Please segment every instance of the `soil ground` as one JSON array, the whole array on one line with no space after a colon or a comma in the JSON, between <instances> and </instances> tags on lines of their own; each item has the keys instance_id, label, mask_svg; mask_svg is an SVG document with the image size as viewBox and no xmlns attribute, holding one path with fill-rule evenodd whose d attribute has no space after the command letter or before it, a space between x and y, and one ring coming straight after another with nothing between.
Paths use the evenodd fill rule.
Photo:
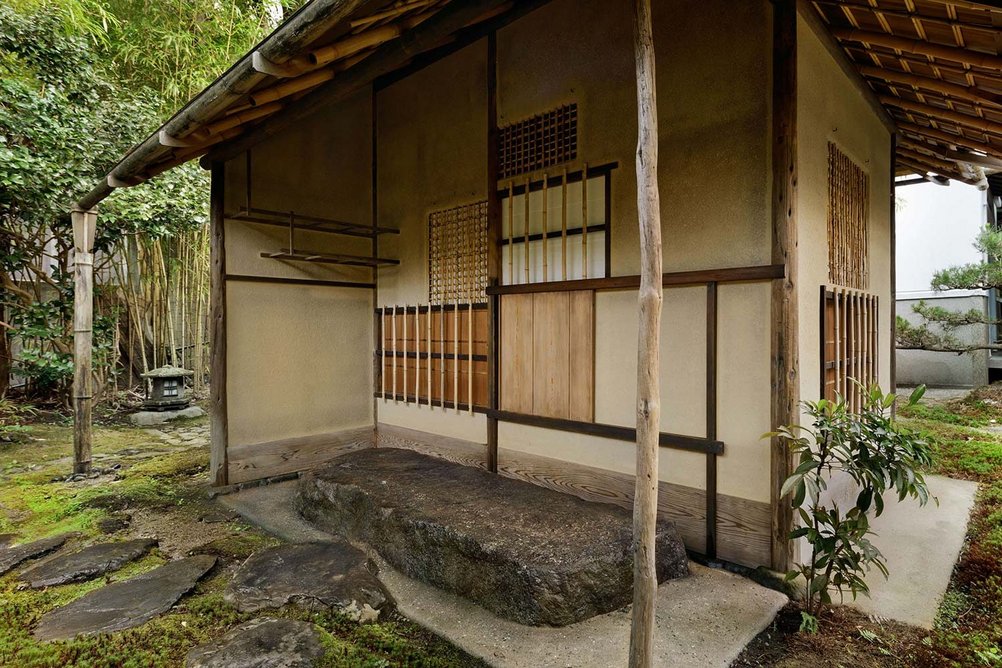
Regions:
<instances>
[{"instance_id":1,"label":"soil ground","mask_svg":"<svg viewBox=\"0 0 1002 668\"><path fill-rule=\"evenodd\" d=\"M955 478L977 481L980 486L968 528L967 538L931 631L870 618L846 607L831 608L821 618L818 634L800 633L801 616L798 604L789 604L771 625L748 646L734 665L740 667L765 666L787 668L803 666L832 667L973 667L1002 666L1002 383L976 390L964 397L940 400L928 399L918 406L899 411L900 423L926 433L935 445L936 459L931 472Z\"/></svg>"},{"instance_id":2,"label":"soil ground","mask_svg":"<svg viewBox=\"0 0 1002 668\"><path fill-rule=\"evenodd\" d=\"M17 432L15 442L0 442L0 534L13 533L19 543L67 531L80 532L60 553L100 541L144 537L157 537L160 546L145 557L102 579L34 591L21 588L16 578L22 566L0 578L0 665L24 668L67 666L181 666L188 649L218 637L253 616L239 613L223 601L222 592L237 566L254 551L280 541L248 525L207 496L208 430L206 418L150 429L127 426L117 417L102 420L94 430L94 477L71 479L72 432L68 418L49 413L43 422L28 425L29 429ZM202 552L219 556L218 566L168 613L132 630L47 644L33 639L32 630L41 615L96 588L152 569L171 559ZM322 666L479 666L484 664L400 616L361 626L335 613L308 613L289 606L274 615L311 620L321 627L327 652Z\"/></svg>"}]
</instances>

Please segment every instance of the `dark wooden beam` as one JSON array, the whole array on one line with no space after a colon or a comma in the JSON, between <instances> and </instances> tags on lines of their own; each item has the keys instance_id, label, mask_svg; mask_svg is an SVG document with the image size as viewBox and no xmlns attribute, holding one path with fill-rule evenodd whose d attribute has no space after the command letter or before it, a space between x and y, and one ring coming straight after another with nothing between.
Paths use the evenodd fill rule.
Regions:
<instances>
[{"instance_id":1,"label":"dark wooden beam","mask_svg":"<svg viewBox=\"0 0 1002 668\"><path fill-rule=\"evenodd\" d=\"M541 416L500 410L489 410L488 415L501 421L560 431L564 431L605 438L630 442L636 442L636 428L630 427ZM720 440L664 432L660 432L658 439L659 447L701 453L723 454L725 445Z\"/></svg>"},{"instance_id":2,"label":"dark wooden beam","mask_svg":"<svg viewBox=\"0 0 1002 668\"><path fill-rule=\"evenodd\" d=\"M717 282L707 282L706 321L706 439L713 441L717 440L717 381L718 317ZM717 460L715 454L706 454L706 540L705 555L712 560L716 557L717 516Z\"/></svg>"},{"instance_id":3,"label":"dark wooden beam","mask_svg":"<svg viewBox=\"0 0 1002 668\"><path fill-rule=\"evenodd\" d=\"M215 162L211 168L210 205L210 286L211 352L210 387L210 414L211 438L209 477L212 486L228 485L228 430L226 357L227 353L225 225L224 205L225 183L225 167L223 162Z\"/></svg>"},{"instance_id":4,"label":"dark wooden beam","mask_svg":"<svg viewBox=\"0 0 1002 668\"><path fill-rule=\"evenodd\" d=\"M375 289L375 284L370 282L359 282L318 279L305 279L282 277L235 274L225 274L225 281L230 282L261 283L291 285L345 288Z\"/></svg>"},{"instance_id":5,"label":"dark wooden beam","mask_svg":"<svg viewBox=\"0 0 1002 668\"><path fill-rule=\"evenodd\" d=\"M787 268L781 264L662 273L662 287L701 285L711 281L719 283L751 282L785 278ZM640 277L636 275L629 275L587 279L531 283L488 287L487 291L488 295L498 295L587 290L611 290L640 288Z\"/></svg>"},{"instance_id":6,"label":"dark wooden beam","mask_svg":"<svg viewBox=\"0 0 1002 668\"><path fill-rule=\"evenodd\" d=\"M890 313L889 322L889 365L890 369L888 383L890 393L896 392L896 221L895 172L894 167L897 150L897 136L892 133L890 137L890 169L889 222L890 252L889 263L890 297L889 302Z\"/></svg>"},{"instance_id":7,"label":"dark wooden beam","mask_svg":"<svg viewBox=\"0 0 1002 668\"><path fill-rule=\"evenodd\" d=\"M785 280L773 282L771 300L771 424L773 428L798 422L800 396L797 279L798 275L797 180L797 15L796 0L776 0L773 4L772 178L772 263L786 266ZM792 471L792 458L787 443L777 438L772 440L770 470L770 495L772 514L772 569L787 572L792 562L792 544L788 537L793 525L793 510L788 500L780 496L781 486Z\"/></svg>"}]
</instances>

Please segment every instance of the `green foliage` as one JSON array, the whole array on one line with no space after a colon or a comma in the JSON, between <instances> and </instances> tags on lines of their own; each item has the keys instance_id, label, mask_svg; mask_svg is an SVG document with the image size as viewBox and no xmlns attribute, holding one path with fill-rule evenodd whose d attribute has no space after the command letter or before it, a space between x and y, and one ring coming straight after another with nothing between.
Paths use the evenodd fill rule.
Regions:
<instances>
[{"instance_id":1,"label":"green foliage","mask_svg":"<svg viewBox=\"0 0 1002 668\"><path fill-rule=\"evenodd\" d=\"M64 388L73 375L73 363L71 354L49 350L45 351L32 348L27 348L22 350L19 358L16 363L18 372L30 380L36 391L43 393L49 393L60 388Z\"/></svg>"},{"instance_id":2,"label":"green foliage","mask_svg":"<svg viewBox=\"0 0 1002 668\"><path fill-rule=\"evenodd\" d=\"M883 492L894 489L900 501L912 496L923 506L929 499L927 487L920 469L931 464L931 447L919 434L895 424L888 413L896 395L886 394L875 384L864 391L864 405L858 413L851 412L843 399L806 402L804 406L812 421L811 426L784 426L768 437L777 436L785 442L799 462L796 470L784 483L780 495L789 497L803 524L788 535L791 540L804 539L810 546L810 559L786 575L789 580L802 576L806 584L804 596L807 614L816 617L821 605L831 603L831 592L869 595L864 575L874 567L886 577L888 571L883 556L870 541L870 513L879 516L884 508ZM844 510L836 502L822 498L832 475L847 475L859 490L854 506ZM908 402L913 406L921 397L925 387L919 387Z\"/></svg>"},{"instance_id":3,"label":"green foliage","mask_svg":"<svg viewBox=\"0 0 1002 668\"><path fill-rule=\"evenodd\" d=\"M31 427L23 423L34 417L38 413L32 407L0 397L0 442L17 442L21 440L31 432Z\"/></svg>"},{"instance_id":4,"label":"green foliage","mask_svg":"<svg viewBox=\"0 0 1002 668\"><path fill-rule=\"evenodd\" d=\"M932 280L932 289L937 290L962 289L981 289L1002 288L1002 262L999 261L1002 256L1002 231L991 228L985 228L974 243L974 248L987 257L986 261L948 268L935 273Z\"/></svg>"}]
</instances>

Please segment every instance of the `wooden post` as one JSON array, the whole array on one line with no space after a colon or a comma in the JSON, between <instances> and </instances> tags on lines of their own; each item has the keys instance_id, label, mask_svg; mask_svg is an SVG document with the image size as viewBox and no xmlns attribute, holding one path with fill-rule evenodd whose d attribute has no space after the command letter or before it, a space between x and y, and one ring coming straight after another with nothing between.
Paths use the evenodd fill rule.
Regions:
<instances>
[{"instance_id":1,"label":"wooden post","mask_svg":"<svg viewBox=\"0 0 1002 668\"><path fill-rule=\"evenodd\" d=\"M93 388L92 369L93 278L93 251L97 214L96 209L74 209L71 213L74 241L74 371L73 394L74 420L74 473L87 473L91 468L92 429L91 416Z\"/></svg>"},{"instance_id":2,"label":"wooden post","mask_svg":"<svg viewBox=\"0 0 1002 668\"><path fill-rule=\"evenodd\" d=\"M501 241L502 233L500 203L497 195L498 161L497 94L497 54L496 33L492 32L488 35L487 48L487 201L487 232L486 236L487 254L487 286L495 286L501 284ZM499 371L500 299L499 295L488 295L487 363L488 367L488 409L495 410L499 409ZM487 445L486 462L488 471L498 473L498 420L493 417L487 417ZM512 266L513 239L509 238L509 283L515 283ZM509 184L509 234L511 234L513 197L512 184Z\"/></svg>"},{"instance_id":3,"label":"wooden post","mask_svg":"<svg viewBox=\"0 0 1002 668\"><path fill-rule=\"evenodd\" d=\"M209 477L214 486L228 485L228 445L226 305L226 276L224 207L225 171L223 163L214 162L211 167L210 204L210 263L211 267L210 288L211 335L210 403L211 425L211 443ZM249 179L248 175L248 201L249 197ZM250 164L248 159L248 174Z\"/></svg>"},{"instance_id":4,"label":"wooden post","mask_svg":"<svg viewBox=\"0 0 1002 668\"><path fill-rule=\"evenodd\" d=\"M797 264L797 65L797 12L795 0L776 0L773 4L772 241L771 255L772 263L786 266L786 279L773 281L771 299L771 425L775 428L797 422L799 415L799 390ZM791 472L791 455L785 442L777 438L771 442L771 497L772 523L771 541L772 569L783 572L790 568L792 543L787 539L793 523L793 510L788 502L780 498L781 486Z\"/></svg>"},{"instance_id":5,"label":"wooden post","mask_svg":"<svg viewBox=\"0 0 1002 668\"><path fill-rule=\"evenodd\" d=\"M638 218L640 231L641 277L638 300L639 312L637 407L636 485L633 518L634 544L634 588L629 665L633 668L650 667L653 663L657 578L655 562L655 542L657 511L660 414L660 324L662 305L662 261L660 205L658 183L658 139L654 48L650 0L635 0L635 47L638 113L638 138L636 159ZM583 242L587 234L587 218L582 228ZM583 194L587 175L585 171L582 183Z\"/></svg>"},{"instance_id":6,"label":"wooden post","mask_svg":"<svg viewBox=\"0 0 1002 668\"><path fill-rule=\"evenodd\" d=\"M888 392L896 393L896 211L895 188L895 167L897 138L895 134L891 134L890 141L890 155L889 176L890 184L889 213L890 231L889 268L890 272L889 301L889 367ZM892 415L895 411L895 406L892 405ZM879 350L879 336L878 345L874 350ZM876 375L879 376L879 367L876 371Z\"/></svg>"}]
</instances>

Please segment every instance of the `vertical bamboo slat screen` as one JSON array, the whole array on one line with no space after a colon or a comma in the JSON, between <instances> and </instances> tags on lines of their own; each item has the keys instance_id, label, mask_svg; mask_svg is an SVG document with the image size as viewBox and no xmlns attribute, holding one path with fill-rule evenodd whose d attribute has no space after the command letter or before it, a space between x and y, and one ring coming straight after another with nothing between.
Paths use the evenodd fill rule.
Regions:
<instances>
[{"instance_id":1,"label":"vertical bamboo slat screen","mask_svg":"<svg viewBox=\"0 0 1002 668\"><path fill-rule=\"evenodd\" d=\"M869 176L861 167L856 164L833 143L828 142L828 204L827 225L829 256L829 283L861 290L868 289L868 262Z\"/></svg>"},{"instance_id":2,"label":"vertical bamboo slat screen","mask_svg":"<svg viewBox=\"0 0 1002 668\"><path fill-rule=\"evenodd\" d=\"M429 215L429 298L431 303L437 305L485 301L487 248L486 244L487 202L483 201L434 212Z\"/></svg>"},{"instance_id":3,"label":"vertical bamboo slat screen","mask_svg":"<svg viewBox=\"0 0 1002 668\"><path fill-rule=\"evenodd\" d=\"M577 128L578 112L576 102L543 113L528 119L498 128L498 158L499 178L506 179L573 160L577 157Z\"/></svg>"},{"instance_id":4,"label":"vertical bamboo slat screen","mask_svg":"<svg viewBox=\"0 0 1002 668\"><path fill-rule=\"evenodd\" d=\"M821 286L821 297L822 366L821 373L822 382L821 395L826 399L833 400L838 396L844 397L852 411L859 411L864 401L863 390L879 380L879 339L878 296L861 291L833 286Z\"/></svg>"},{"instance_id":5,"label":"vertical bamboo slat screen","mask_svg":"<svg viewBox=\"0 0 1002 668\"><path fill-rule=\"evenodd\" d=\"M609 199L610 175L608 168L597 168L593 174L586 165L582 170L545 175L537 179L510 180L498 193L501 198L502 256L502 284L507 285L581 279L608 276Z\"/></svg>"},{"instance_id":6,"label":"vertical bamboo slat screen","mask_svg":"<svg viewBox=\"0 0 1002 668\"><path fill-rule=\"evenodd\" d=\"M464 304L442 306L428 305L406 306L389 306L377 310L376 317L379 328L377 358L381 360L381 376L377 381L377 395L384 399L473 412L475 407L485 408L488 402L487 373L487 348L488 322L486 304Z\"/></svg>"}]
</instances>

